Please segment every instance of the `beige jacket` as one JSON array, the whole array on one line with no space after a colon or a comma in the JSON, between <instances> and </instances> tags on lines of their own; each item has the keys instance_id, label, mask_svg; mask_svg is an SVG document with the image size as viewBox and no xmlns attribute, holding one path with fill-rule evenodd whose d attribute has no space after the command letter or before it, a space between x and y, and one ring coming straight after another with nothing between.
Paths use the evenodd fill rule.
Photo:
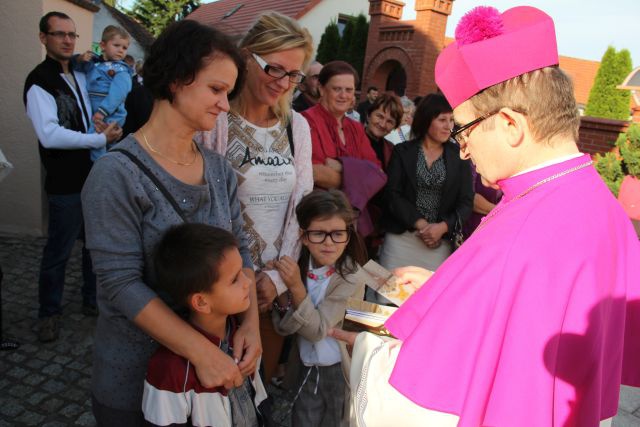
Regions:
<instances>
[{"instance_id":1,"label":"beige jacket","mask_svg":"<svg viewBox=\"0 0 640 427\"><path fill-rule=\"evenodd\" d=\"M316 308L308 294L296 310L288 310L282 318L276 310L272 311L272 320L277 333L284 336L297 333L304 338L312 342L317 342L325 338L329 329L335 327L340 327L343 321L348 299L352 297L362 299L364 295L364 276L360 267L356 272L348 275L344 278L337 273L332 275L323 300Z\"/></svg>"}]
</instances>

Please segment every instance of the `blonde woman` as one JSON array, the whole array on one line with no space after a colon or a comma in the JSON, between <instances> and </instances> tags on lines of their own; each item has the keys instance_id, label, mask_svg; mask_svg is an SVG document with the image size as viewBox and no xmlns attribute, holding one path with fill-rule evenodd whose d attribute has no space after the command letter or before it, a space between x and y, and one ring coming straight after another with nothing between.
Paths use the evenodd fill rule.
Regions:
<instances>
[{"instance_id":1,"label":"blonde woman","mask_svg":"<svg viewBox=\"0 0 640 427\"><path fill-rule=\"evenodd\" d=\"M263 314L260 321L263 350L264 375L267 380L271 378L276 368L283 339L275 334L268 313L276 296L286 292L287 288L277 271L270 269L270 262L286 255L298 260L300 248L298 241L299 228L294 212L295 207L303 195L311 191L313 186L313 176L311 160L311 139L308 124L301 115L291 110L292 92L305 76L301 70L306 69L313 52L312 39L308 31L286 16L273 12L261 15L239 44L247 63L246 83L240 94L231 104L230 112L219 116L214 130L201 135L206 146L226 156L235 170L238 180L238 193L251 255L256 273L259 309Z\"/></svg>"}]
</instances>

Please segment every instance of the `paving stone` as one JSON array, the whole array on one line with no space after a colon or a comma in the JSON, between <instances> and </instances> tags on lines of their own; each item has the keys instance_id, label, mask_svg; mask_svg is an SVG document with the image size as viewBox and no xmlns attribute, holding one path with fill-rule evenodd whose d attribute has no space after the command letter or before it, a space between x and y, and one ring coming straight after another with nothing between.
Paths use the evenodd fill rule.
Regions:
<instances>
[{"instance_id":1,"label":"paving stone","mask_svg":"<svg viewBox=\"0 0 640 427\"><path fill-rule=\"evenodd\" d=\"M623 410L620 410L617 416L613 419L612 427L636 427L640 426L640 418L636 417L631 414L627 413Z\"/></svg>"},{"instance_id":2,"label":"paving stone","mask_svg":"<svg viewBox=\"0 0 640 427\"><path fill-rule=\"evenodd\" d=\"M65 427L67 424L63 422L57 421L51 421L42 425L42 427Z\"/></svg>"},{"instance_id":3,"label":"paving stone","mask_svg":"<svg viewBox=\"0 0 640 427\"><path fill-rule=\"evenodd\" d=\"M87 395L86 391L81 390L77 389L72 389L74 390L70 390L66 391L64 395L65 399L72 401L78 404L83 405L87 399Z\"/></svg>"},{"instance_id":4,"label":"paving stone","mask_svg":"<svg viewBox=\"0 0 640 427\"><path fill-rule=\"evenodd\" d=\"M41 388L50 393L54 394L54 395L63 391L66 387L64 383L58 380L55 380L51 379L42 385Z\"/></svg>"},{"instance_id":5,"label":"paving stone","mask_svg":"<svg viewBox=\"0 0 640 427\"><path fill-rule=\"evenodd\" d=\"M46 360L45 361L49 360L55 356L55 354L53 351L47 350L45 350L47 349L39 351L36 355L36 357L42 360Z\"/></svg>"},{"instance_id":6,"label":"paving stone","mask_svg":"<svg viewBox=\"0 0 640 427\"><path fill-rule=\"evenodd\" d=\"M75 425L90 427L95 426L95 420L91 412L86 412L79 416L75 422Z\"/></svg>"},{"instance_id":7,"label":"paving stone","mask_svg":"<svg viewBox=\"0 0 640 427\"><path fill-rule=\"evenodd\" d=\"M6 374L8 376L17 379L21 379L30 373L27 370L16 366L9 370Z\"/></svg>"},{"instance_id":8,"label":"paving stone","mask_svg":"<svg viewBox=\"0 0 640 427\"><path fill-rule=\"evenodd\" d=\"M38 374L32 374L23 379L23 383L27 384L31 386L35 386L39 384L45 380L46 378L45 376Z\"/></svg>"},{"instance_id":9,"label":"paving stone","mask_svg":"<svg viewBox=\"0 0 640 427\"><path fill-rule=\"evenodd\" d=\"M35 406L39 405L45 398L49 397L49 394L44 392L36 392L32 394L31 394L27 400L27 401L30 405Z\"/></svg>"},{"instance_id":10,"label":"paving stone","mask_svg":"<svg viewBox=\"0 0 640 427\"><path fill-rule=\"evenodd\" d=\"M7 361L15 363L19 363L23 362L26 358L26 356L22 354L13 352L15 353L10 353L6 358Z\"/></svg>"},{"instance_id":11,"label":"paving stone","mask_svg":"<svg viewBox=\"0 0 640 427\"><path fill-rule=\"evenodd\" d=\"M51 398L43 403L40 407L46 412L44 413L52 414L58 410L64 403L63 401L59 399L54 397L55 398Z\"/></svg>"},{"instance_id":12,"label":"paving stone","mask_svg":"<svg viewBox=\"0 0 640 427\"><path fill-rule=\"evenodd\" d=\"M45 418L45 416L32 412L25 412L15 419L17 425L24 425L31 426L40 425Z\"/></svg>"},{"instance_id":13,"label":"paving stone","mask_svg":"<svg viewBox=\"0 0 640 427\"><path fill-rule=\"evenodd\" d=\"M75 360L73 361L67 365L67 368L70 368L76 370L82 370L86 368L87 366L86 364L81 362L82 361Z\"/></svg>"},{"instance_id":14,"label":"paving stone","mask_svg":"<svg viewBox=\"0 0 640 427\"><path fill-rule=\"evenodd\" d=\"M15 399L8 399L3 397L3 402L0 406L0 413L4 416L11 417L6 419L8 422L11 418L15 417L24 412L25 409L23 405L19 403L19 401Z\"/></svg>"},{"instance_id":15,"label":"paving stone","mask_svg":"<svg viewBox=\"0 0 640 427\"><path fill-rule=\"evenodd\" d=\"M640 388L629 387L627 386L622 386L620 395L619 408L630 414L640 410Z\"/></svg>"},{"instance_id":16,"label":"paving stone","mask_svg":"<svg viewBox=\"0 0 640 427\"><path fill-rule=\"evenodd\" d=\"M65 365L72 361L74 359L71 357L62 355L58 355L53 358L53 362L57 363L61 365ZM63 351L64 352L66 350L61 349L61 351Z\"/></svg>"},{"instance_id":17,"label":"paving stone","mask_svg":"<svg viewBox=\"0 0 640 427\"><path fill-rule=\"evenodd\" d=\"M63 407L60 411L59 409L59 413L69 418L74 418L84 411L83 410L83 409L80 405L73 403Z\"/></svg>"},{"instance_id":18,"label":"paving stone","mask_svg":"<svg viewBox=\"0 0 640 427\"><path fill-rule=\"evenodd\" d=\"M48 365L48 362L38 359L30 359L30 360L26 362L26 366L33 369L39 370L46 365Z\"/></svg>"},{"instance_id":19,"label":"paving stone","mask_svg":"<svg viewBox=\"0 0 640 427\"><path fill-rule=\"evenodd\" d=\"M41 371L46 374L50 376L58 376L62 373L63 369L61 365L54 363L50 364L49 364L42 369Z\"/></svg>"},{"instance_id":20,"label":"paving stone","mask_svg":"<svg viewBox=\"0 0 640 427\"><path fill-rule=\"evenodd\" d=\"M29 387L22 384L16 384L9 389L8 394L15 397L19 399L24 399L28 396L32 389Z\"/></svg>"}]
</instances>

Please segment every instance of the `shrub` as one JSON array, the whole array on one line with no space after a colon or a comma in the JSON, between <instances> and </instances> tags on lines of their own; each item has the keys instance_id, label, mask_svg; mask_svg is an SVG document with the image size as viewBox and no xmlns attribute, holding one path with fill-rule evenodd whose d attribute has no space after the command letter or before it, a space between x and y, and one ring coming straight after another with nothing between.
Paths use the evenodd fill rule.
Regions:
<instances>
[{"instance_id":1,"label":"shrub","mask_svg":"<svg viewBox=\"0 0 640 427\"><path fill-rule=\"evenodd\" d=\"M631 95L629 91L617 89L616 87L621 84L626 77L632 70L631 56L628 50L624 49L617 53L614 48L610 46L602 57L601 64L596 75L594 83L590 93L587 105L585 111L585 115L602 118L622 120L627 120L629 116L630 97Z\"/></svg>"}]
</instances>

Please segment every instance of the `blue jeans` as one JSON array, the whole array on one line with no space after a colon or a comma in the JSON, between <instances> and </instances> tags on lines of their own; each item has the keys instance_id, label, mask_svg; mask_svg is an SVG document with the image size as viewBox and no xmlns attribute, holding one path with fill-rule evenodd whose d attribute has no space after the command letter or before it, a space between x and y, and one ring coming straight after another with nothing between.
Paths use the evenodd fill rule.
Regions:
<instances>
[{"instance_id":1,"label":"blue jeans","mask_svg":"<svg viewBox=\"0 0 640 427\"><path fill-rule=\"evenodd\" d=\"M61 304L63 292L66 266L76 240L80 238L84 240L84 232L81 201L80 193L64 195L48 195L49 216L48 233L48 239L43 251L39 281L39 318L61 314ZM93 271L89 252L83 245L82 252L82 273L83 277L82 296L84 305L96 305L96 279Z\"/></svg>"}]
</instances>

